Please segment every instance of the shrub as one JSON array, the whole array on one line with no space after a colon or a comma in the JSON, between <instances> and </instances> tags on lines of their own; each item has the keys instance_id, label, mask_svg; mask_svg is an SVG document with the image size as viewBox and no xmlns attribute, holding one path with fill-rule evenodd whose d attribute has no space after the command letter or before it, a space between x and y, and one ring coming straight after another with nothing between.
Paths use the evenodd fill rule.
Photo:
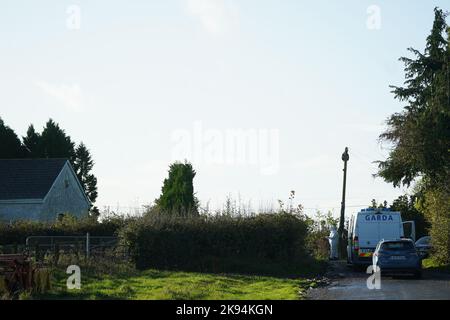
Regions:
<instances>
[{"instance_id":1,"label":"shrub","mask_svg":"<svg viewBox=\"0 0 450 320\"><path fill-rule=\"evenodd\" d=\"M152 215L128 223L120 232L120 237L124 244L129 246L133 259L138 269L152 268L210 272L232 272L273 274L278 272L283 273L298 270L299 265L307 256L305 246L305 240L307 232L307 224L303 218L292 214L282 213L280 214L262 214L252 217L200 217L184 218L162 215Z\"/></svg>"},{"instance_id":2,"label":"shrub","mask_svg":"<svg viewBox=\"0 0 450 320\"><path fill-rule=\"evenodd\" d=\"M330 247L328 239L327 239L330 234L331 227L337 228L339 222L339 218L334 218L332 212L328 212L325 214L319 211L317 211L314 218L308 218L308 230L306 242L306 246L309 252L313 257L317 259L322 260L328 259L330 252Z\"/></svg>"},{"instance_id":3,"label":"shrub","mask_svg":"<svg viewBox=\"0 0 450 320\"><path fill-rule=\"evenodd\" d=\"M433 250L432 255L435 261L441 264L450 264L450 193L443 188L441 189L435 188L437 189L429 190L425 193L425 199L424 208L426 217L431 223L430 233L432 246Z\"/></svg>"}]
</instances>

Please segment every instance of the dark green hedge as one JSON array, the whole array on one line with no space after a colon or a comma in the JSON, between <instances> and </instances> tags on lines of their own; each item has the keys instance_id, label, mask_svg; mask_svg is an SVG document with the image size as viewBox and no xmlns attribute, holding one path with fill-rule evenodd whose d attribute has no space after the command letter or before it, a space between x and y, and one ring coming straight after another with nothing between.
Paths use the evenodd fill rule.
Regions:
<instances>
[{"instance_id":1,"label":"dark green hedge","mask_svg":"<svg viewBox=\"0 0 450 320\"><path fill-rule=\"evenodd\" d=\"M307 222L303 218L290 214L263 214L252 217L203 217L187 218L159 215L153 215L141 218L121 218L105 220L100 223L89 219L78 221L68 219L52 224L33 222L17 222L13 224L0 224L0 247L14 245L23 246L27 237L31 235L38 236L85 235L87 231L93 236L108 236L119 235L121 243L128 247L137 268L141 269L150 268L206 272L248 273L273 275L294 276L304 272L305 263L311 262L305 247L308 230Z\"/></svg>"},{"instance_id":2,"label":"dark green hedge","mask_svg":"<svg viewBox=\"0 0 450 320\"><path fill-rule=\"evenodd\" d=\"M225 272L274 273L278 272L282 273L299 271L299 264L306 261L305 239L307 234L307 223L302 219L291 214L268 214L252 217L239 218L223 217L180 218L156 216L143 218L127 224L120 232L121 239L131 250L133 259L139 269L152 268L210 272Z\"/></svg>"}]
</instances>

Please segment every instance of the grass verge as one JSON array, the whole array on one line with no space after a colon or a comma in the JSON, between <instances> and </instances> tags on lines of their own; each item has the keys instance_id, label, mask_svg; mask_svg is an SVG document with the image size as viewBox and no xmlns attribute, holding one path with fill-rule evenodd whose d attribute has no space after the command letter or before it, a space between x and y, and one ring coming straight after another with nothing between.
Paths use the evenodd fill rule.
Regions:
<instances>
[{"instance_id":1,"label":"grass verge","mask_svg":"<svg viewBox=\"0 0 450 320\"><path fill-rule=\"evenodd\" d=\"M44 295L37 296L33 298L40 299L106 299L110 300L119 299L150 300L209 300L213 299L222 300L232 299L255 300L293 300L305 298L306 289L314 285L312 281L304 279L288 279L259 276L233 275L222 275L187 272L161 271L152 269L138 272L132 275L124 275L86 276L82 277L81 290L67 290L66 285L67 274L58 270L54 274L54 285L52 290Z\"/></svg>"},{"instance_id":2,"label":"grass verge","mask_svg":"<svg viewBox=\"0 0 450 320\"><path fill-rule=\"evenodd\" d=\"M450 265L445 265L437 263L436 261L431 258L427 258L422 261L422 265L424 269L432 271L444 272L445 273L450 273Z\"/></svg>"}]
</instances>

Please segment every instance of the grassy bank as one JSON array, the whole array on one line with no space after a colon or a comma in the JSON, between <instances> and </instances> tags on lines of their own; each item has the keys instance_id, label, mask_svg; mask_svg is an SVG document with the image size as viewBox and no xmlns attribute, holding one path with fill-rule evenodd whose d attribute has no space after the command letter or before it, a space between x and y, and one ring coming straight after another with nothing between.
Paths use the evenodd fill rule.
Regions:
<instances>
[{"instance_id":1,"label":"grassy bank","mask_svg":"<svg viewBox=\"0 0 450 320\"><path fill-rule=\"evenodd\" d=\"M302 299L307 288L311 285L311 281L304 279L287 279L271 277L235 275L224 275L184 272L162 271L152 269L143 271L137 271L132 274L124 275L82 276L82 285L80 290L68 290L65 285L67 276L63 271L55 271L52 291L42 296L36 296L37 299L136 299L140 300L173 299L179 299L183 300L198 299L204 300L213 299L223 300L232 299L269 300L273 299L290 300Z\"/></svg>"},{"instance_id":2,"label":"grassy bank","mask_svg":"<svg viewBox=\"0 0 450 320\"><path fill-rule=\"evenodd\" d=\"M428 258L423 260L423 268L432 271L437 271L441 272L450 273L450 265L446 265L440 264L433 259L432 258Z\"/></svg>"}]
</instances>

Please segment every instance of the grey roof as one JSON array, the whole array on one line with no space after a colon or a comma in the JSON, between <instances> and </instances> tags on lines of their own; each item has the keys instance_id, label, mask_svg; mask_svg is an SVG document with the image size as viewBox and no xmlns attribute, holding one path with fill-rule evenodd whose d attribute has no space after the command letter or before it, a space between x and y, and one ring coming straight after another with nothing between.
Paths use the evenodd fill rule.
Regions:
<instances>
[{"instance_id":1,"label":"grey roof","mask_svg":"<svg viewBox=\"0 0 450 320\"><path fill-rule=\"evenodd\" d=\"M67 161L67 159L0 159L0 200L42 199L46 196L53 184L59 174Z\"/></svg>"}]
</instances>

